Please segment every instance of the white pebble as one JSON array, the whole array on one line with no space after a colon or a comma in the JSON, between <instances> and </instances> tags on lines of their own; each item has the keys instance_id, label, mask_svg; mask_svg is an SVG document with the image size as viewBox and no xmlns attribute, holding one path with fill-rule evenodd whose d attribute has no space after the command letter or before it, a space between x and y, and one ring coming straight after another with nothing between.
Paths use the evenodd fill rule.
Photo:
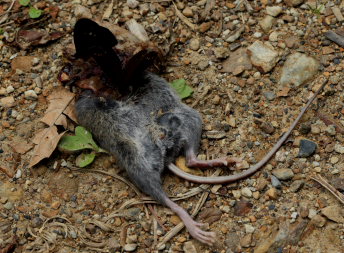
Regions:
<instances>
[{"instance_id":1,"label":"white pebble","mask_svg":"<svg viewBox=\"0 0 344 253\"><path fill-rule=\"evenodd\" d=\"M334 156L330 158L330 161L332 164L336 164L339 160L339 158Z\"/></svg>"},{"instance_id":2,"label":"white pebble","mask_svg":"<svg viewBox=\"0 0 344 253\"><path fill-rule=\"evenodd\" d=\"M35 100L37 99L37 95L35 91L33 90L26 90L24 94L26 99Z\"/></svg>"},{"instance_id":3,"label":"white pebble","mask_svg":"<svg viewBox=\"0 0 344 253\"><path fill-rule=\"evenodd\" d=\"M258 32L256 32L252 35L256 38L258 38L262 37L262 33Z\"/></svg>"},{"instance_id":4,"label":"white pebble","mask_svg":"<svg viewBox=\"0 0 344 253\"><path fill-rule=\"evenodd\" d=\"M244 225L246 233L252 233L256 230L255 229L252 225L248 224L246 224Z\"/></svg>"},{"instance_id":5,"label":"white pebble","mask_svg":"<svg viewBox=\"0 0 344 253\"><path fill-rule=\"evenodd\" d=\"M241 191L241 193L244 197L251 198L252 196L252 192L248 187L244 187Z\"/></svg>"},{"instance_id":6,"label":"white pebble","mask_svg":"<svg viewBox=\"0 0 344 253\"><path fill-rule=\"evenodd\" d=\"M11 86L9 86L6 88L6 92L9 94L13 92L14 90L13 86L9 85Z\"/></svg>"},{"instance_id":7,"label":"white pebble","mask_svg":"<svg viewBox=\"0 0 344 253\"><path fill-rule=\"evenodd\" d=\"M22 173L21 169L19 169L16 171L15 178L19 179L22 175Z\"/></svg>"}]
</instances>

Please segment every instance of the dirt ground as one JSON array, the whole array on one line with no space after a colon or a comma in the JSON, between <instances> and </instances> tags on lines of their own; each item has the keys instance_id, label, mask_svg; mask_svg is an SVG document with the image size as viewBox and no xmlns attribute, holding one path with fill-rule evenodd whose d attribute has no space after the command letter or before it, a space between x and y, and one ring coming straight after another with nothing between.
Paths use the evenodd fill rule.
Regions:
<instances>
[{"instance_id":1,"label":"dirt ground","mask_svg":"<svg viewBox=\"0 0 344 253\"><path fill-rule=\"evenodd\" d=\"M344 99L343 48L326 37L326 32L333 31L344 41L343 21L344 1L298 0L227 1L217 0L183 1L155 0L139 1L98 0L50 1L33 1L26 7L15 1L0 1L0 79L1 83L0 92L0 252L191 252L298 252L335 253L344 252L344 200L338 200L344 191ZM185 79L193 89L194 93L183 101L200 112L204 123L199 158L215 158L223 156L234 156L243 158L243 170L261 160L287 129L310 97L325 78L330 80L286 142L269 163L252 176L234 183L212 186L190 183L168 172L164 173L164 188L170 196L179 197L178 203L191 213L199 209L195 218L209 224L209 230L216 232L218 239L213 247L204 245L193 239L185 229L168 238L168 232L174 231L180 220L173 212L143 196L130 185L125 170L117 167L115 158L104 154L98 155L92 164L81 170L75 164L76 154L68 154L56 150L50 154L54 141L49 139L49 148L40 150L40 154L49 153L32 167L32 160L37 153L37 134L49 126L40 120L45 116L53 95L64 86L58 80L58 74L66 62L66 52L73 50L73 26L80 17L102 20L124 27L127 20L134 19L144 27L151 41L155 42L166 54L166 67L161 75L167 80ZM224 175L239 172L223 168L201 170L184 168L192 173L207 176L217 173ZM78 125L67 117L65 123L54 127L58 135ZM334 194L313 179L321 176L339 192ZM29 18L29 8L44 10L39 18ZM294 68L302 57L306 57L300 66ZM30 36L19 31L35 31ZM76 93L76 88L67 87L69 92ZM183 162L181 157L176 163L182 167Z\"/></svg>"}]
</instances>

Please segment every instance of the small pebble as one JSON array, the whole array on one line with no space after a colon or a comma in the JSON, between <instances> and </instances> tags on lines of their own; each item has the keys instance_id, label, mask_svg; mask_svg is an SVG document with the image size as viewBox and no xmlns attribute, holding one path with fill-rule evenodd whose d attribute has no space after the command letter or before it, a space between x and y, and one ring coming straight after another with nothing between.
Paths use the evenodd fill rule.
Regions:
<instances>
[{"instance_id":1,"label":"small pebble","mask_svg":"<svg viewBox=\"0 0 344 253\"><path fill-rule=\"evenodd\" d=\"M335 156L331 157L330 160L331 164L336 164L339 160L339 158Z\"/></svg>"},{"instance_id":2,"label":"small pebble","mask_svg":"<svg viewBox=\"0 0 344 253\"><path fill-rule=\"evenodd\" d=\"M37 95L35 91L33 90L27 90L29 91L25 91L24 94L25 98L31 100L35 100L37 99Z\"/></svg>"},{"instance_id":3,"label":"small pebble","mask_svg":"<svg viewBox=\"0 0 344 253\"><path fill-rule=\"evenodd\" d=\"M194 38L190 40L190 48L195 51L199 50L200 46L200 44L199 39L195 38Z\"/></svg>"},{"instance_id":4,"label":"small pebble","mask_svg":"<svg viewBox=\"0 0 344 253\"><path fill-rule=\"evenodd\" d=\"M201 70L205 70L209 65L209 61L207 60L203 60L198 63L198 68Z\"/></svg>"},{"instance_id":5,"label":"small pebble","mask_svg":"<svg viewBox=\"0 0 344 253\"><path fill-rule=\"evenodd\" d=\"M77 237L77 233L74 231L70 231L70 234L73 239L76 239Z\"/></svg>"},{"instance_id":6,"label":"small pebble","mask_svg":"<svg viewBox=\"0 0 344 253\"><path fill-rule=\"evenodd\" d=\"M329 125L326 129L325 131L332 136L335 136L336 134L336 129L334 125Z\"/></svg>"},{"instance_id":7,"label":"small pebble","mask_svg":"<svg viewBox=\"0 0 344 253\"><path fill-rule=\"evenodd\" d=\"M9 94L13 92L14 90L13 86L9 85L11 86L9 86L6 88L6 92Z\"/></svg>"},{"instance_id":8,"label":"small pebble","mask_svg":"<svg viewBox=\"0 0 344 253\"><path fill-rule=\"evenodd\" d=\"M299 157L305 158L310 156L314 154L316 150L317 146L317 144L316 143L306 139L302 139L300 142L300 147L299 151L298 156Z\"/></svg>"},{"instance_id":9,"label":"small pebble","mask_svg":"<svg viewBox=\"0 0 344 253\"><path fill-rule=\"evenodd\" d=\"M281 183L278 179L278 178L272 175L271 178L271 182L272 186L278 189L280 189L282 185L281 184Z\"/></svg>"},{"instance_id":10,"label":"small pebble","mask_svg":"<svg viewBox=\"0 0 344 253\"><path fill-rule=\"evenodd\" d=\"M295 180L290 186L289 190L292 192L296 192L304 185L304 181L302 180Z\"/></svg>"},{"instance_id":11,"label":"small pebble","mask_svg":"<svg viewBox=\"0 0 344 253\"><path fill-rule=\"evenodd\" d=\"M292 219L296 219L298 215L298 213L296 212L292 212L291 217Z\"/></svg>"},{"instance_id":12,"label":"small pebble","mask_svg":"<svg viewBox=\"0 0 344 253\"><path fill-rule=\"evenodd\" d=\"M256 38L258 38L262 37L262 33L258 32L256 32L252 35Z\"/></svg>"},{"instance_id":13,"label":"small pebble","mask_svg":"<svg viewBox=\"0 0 344 253\"><path fill-rule=\"evenodd\" d=\"M192 241L188 241L184 243L183 250L186 253L196 253L198 252L195 246Z\"/></svg>"},{"instance_id":14,"label":"small pebble","mask_svg":"<svg viewBox=\"0 0 344 253\"><path fill-rule=\"evenodd\" d=\"M12 202L9 201L3 205L5 209L10 210L14 207L13 206Z\"/></svg>"},{"instance_id":15,"label":"small pebble","mask_svg":"<svg viewBox=\"0 0 344 253\"><path fill-rule=\"evenodd\" d=\"M279 169L274 169L272 172L272 174L278 178L280 180L291 180L289 179L293 178L294 174L292 170L290 169L283 168Z\"/></svg>"},{"instance_id":16,"label":"small pebble","mask_svg":"<svg viewBox=\"0 0 344 253\"><path fill-rule=\"evenodd\" d=\"M248 224L246 224L244 225L245 229L245 232L248 233L252 233L256 230L255 229L252 225Z\"/></svg>"},{"instance_id":17,"label":"small pebble","mask_svg":"<svg viewBox=\"0 0 344 253\"><path fill-rule=\"evenodd\" d=\"M241 193L244 197L251 198L252 196L252 192L248 187L244 187L241 191Z\"/></svg>"},{"instance_id":18,"label":"small pebble","mask_svg":"<svg viewBox=\"0 0 344 253\"><path fill-rule=\"evenodd\" d=\"M124 250L130 252L132 252L136 250L137 246L137 244L127 244L124 246Z\"/></svg>"},{"instance_id":19,"label":"small pebble","mask_svg":"<svg viewBox=\"0 0 344 253\"><path fill-rule=\"evenodd\" d=\"M43 220L39 217L34 217L31 222L31 226L34 228L38 228L39 227L43 224Z\"/></svg>"},{"instance_id":20,"label":"small pebble","mask_svg":"<svg viewBox=\"0 0 344 253\"><path fill-rule=\"evenodd\" d=\"M339 145L341 144L336 144L334 147L334 149L337 153L344 154L344 146Z\"/></svg>"},{"instance_id":21,"label":"small pebble","mask_svg":"<svg viewBox=\"0 0 344 253\"><path fill-rule=\"evenodd\" d=\"M326 223L326 218L325 218L320 215L314 215L312 219L311 218L311 223L315 225L315 226L320 228L324 226Z\"/></svg>"},{"instance_id":22,"label":"small pebble","mask_svg":"<svg viewBox=\"0 0 344 253\"><path fill-rule=\"evenodd\" d=\"M276 94L273 92L267 91L269 92L263 92L263 94L267 100L272 101L276 98Z\"/></svg>"},{"instance_id":23,"label":"small pebble","mask_svg":"<svg viewBox=\"0 0 344 253\"><path fill-rule=\"evenodd\" d=\"M182 12L184 16L189 17L189 18L193 16L193 12L191 8L190 7L186 7Z\"/></svg>"},{"instance_id":24,"label":"small pebble","mask_svg":"<svg viewBox=\"0 0 344 253\"><path fill-rule=\"evenodd\" d=\"M22 175L22 173L21 169L17 169L15 176L15 178L19 179Z\"/></svg>"},{"instance_id":25,"label":"small pebble","mask_svg":"<svg viewBox=\"0 0 344 253\"><path fill-rule=\"evenodd\" d=\"M266 191L267 197L268 195L270 199L277 199L277 192L276 188L273 187Z\"/></svg>"}]
</instances>

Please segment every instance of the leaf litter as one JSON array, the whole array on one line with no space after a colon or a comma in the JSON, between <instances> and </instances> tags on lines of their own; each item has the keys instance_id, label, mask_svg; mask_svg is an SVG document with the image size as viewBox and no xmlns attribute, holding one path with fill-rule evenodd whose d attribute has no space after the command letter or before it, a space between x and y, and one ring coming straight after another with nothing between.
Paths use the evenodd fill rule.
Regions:
<instances>
[{"instance_id":1,"label":"leaf litter","mask_svg":"<svg viewBox=\"0 0 344 253\"><path fill-rule=\"evenodd\" d=\"M37 133L32 142L36 145L28 167L32 167L41 161L42 159L50 157L64 133L65 132L59 133L56 125L61 124L66 128L67 125L64 123L67 121L66 117L63 113L74 98L75 94L62 87L61 87L54 90L48 97L49 105L44 116L41 121L47 125L48 127Z\"/></svg>"}]
</instances>

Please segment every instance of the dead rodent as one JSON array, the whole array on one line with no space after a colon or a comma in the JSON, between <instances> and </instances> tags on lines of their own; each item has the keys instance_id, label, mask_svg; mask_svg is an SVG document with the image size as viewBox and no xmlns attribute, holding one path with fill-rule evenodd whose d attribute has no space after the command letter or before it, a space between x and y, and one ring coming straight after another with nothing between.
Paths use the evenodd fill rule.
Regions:
<instances>
[{"instance_id":1,"label":"dead rodent","mask_svg":"<svg viewBox=\"0 0 344 253\"><path fill-rule=\"evenodd\" d=\"M251 175L264 165L274 154L287 138L308 106L314 100L316 93L311 99L290 128L266 156L257 164L245 171L234 175L209 178L190 175L182 171L173 164L177 156L183 152L188 166L206 167L223 166L241 161L235 158L220 158L209 161L201 161L196 158L200 141L202 128L202 121L198 112L181 102L179 97L164 79L146 70L146 65L139 64L131 72L135 74L124 82L127 87L120 86L120 91L124 91L127 95L118 100L110 96L100 94L96 91L83 91L76 103L76 112L79 123L85 127L91 132L102 148L115 155L119 165L126 170L129 177L142 191L151 196L159 202L169 207L179 215L189 232L196 239L211 246L215 241L215 233L201 230L202 224L195 222L185 210L169 199L162 187L161 175L166 167L178 175L190 181L201 183L221 183L232 182ZM118 82L125 80L119 75L123 74L122 61L111 48L116 45L116 38L111 39L112 43L105 43L95 46L90 38L89 48L82 47L83 54L78 54L79 41L88 41L89 34L85 28L82 39L75 40L78 57L82 58L87 61L91 58L96 61L108 81L107 85L116 90ZM98 31L97 24L90 23L93 25L91 36ZM89 21L82 20L81 22L88 23Z\"/></svg>"}]
</instances>

